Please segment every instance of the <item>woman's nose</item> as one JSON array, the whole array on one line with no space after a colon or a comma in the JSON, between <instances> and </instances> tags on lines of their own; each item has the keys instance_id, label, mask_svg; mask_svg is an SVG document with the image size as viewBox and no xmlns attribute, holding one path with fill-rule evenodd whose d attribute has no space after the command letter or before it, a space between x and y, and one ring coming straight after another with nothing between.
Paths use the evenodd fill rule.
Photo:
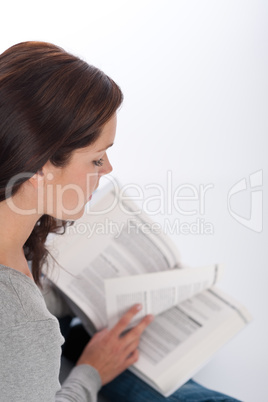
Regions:
<instances>
[{"instance_id":1,"label":"woman's nose","mask_svg":"<svg viewBox=\"0 0 268 402\"><path fill-rule=\"evenodd\" d=\"M105 157L105 161L100 172L101 177L103 175L105 175L111 173L113 169L112 165L111 165L109 160L106 154Z\"/></svg>"}]
</instances>

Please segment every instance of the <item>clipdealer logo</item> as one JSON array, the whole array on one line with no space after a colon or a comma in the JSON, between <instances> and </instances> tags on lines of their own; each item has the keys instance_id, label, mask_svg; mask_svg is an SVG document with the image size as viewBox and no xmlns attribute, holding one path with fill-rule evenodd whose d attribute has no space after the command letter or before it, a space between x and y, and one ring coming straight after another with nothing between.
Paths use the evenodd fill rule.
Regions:
<instances>
[{"instance_id":1,"label":"clipdealer logo","mask_svg":"<svg viewBox=\"0 0 268 402\"><path fill-rule=\"evenodd\" d=\"M164 216L163 230L172 234L188 234L203 235L214 234L214 223L206 220L207 196L214 188L214 183L202 184L185 183L178 185L173 180L173 172L168 170L164 184L154 183L147 184L142 187L135 183L129 183L121 187L116 179L110 175L106 177L114 195L110 204L98 210L89 208L87 215L103 215L118 207L125 215L137 216L143 212L149 216L160 215ZM41 214L45 211L49 214L56 214L60 220L63 213L71 217L85 208L85 200L91 192L91 179L96 177L90 173L86 176L83 188L75 183L70 183L66 185L51 184L53 177L48 174L46 178L38 176L37 199L36 208L28 209L22 209L16 203L12 193L14 185L18 182L27 180L34 175L30 172L24 172L12 177L6 188L6 197L8 206L15 212L22 215ZM250 174L248 178L244 177L234 184L227 193L227 206L228 212L234 220L246 228L258 233L262 232L263 228L263 170L261 169ZM234 208L234 202L240 200L242 195L242 200L250 200L249 218L240 213L239 208ZM74 201L69 209L64 204L64 197Z\"/></svg>"}]
</instances>

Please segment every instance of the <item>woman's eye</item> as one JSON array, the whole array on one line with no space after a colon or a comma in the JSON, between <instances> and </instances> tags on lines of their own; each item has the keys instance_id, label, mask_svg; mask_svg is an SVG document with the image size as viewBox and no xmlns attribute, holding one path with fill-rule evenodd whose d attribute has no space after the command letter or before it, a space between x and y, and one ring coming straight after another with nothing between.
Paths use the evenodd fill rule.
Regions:
<instances>
[{"instance_id":1,"label":"woman's eye","mask_svg":"<svg viewBox=\"0 0 268 402\"><path fill-rule=\"evenodd\" d=\"M97 166L102 166L104 161L102 158L96 161L93 161L93 163Z\"/></svg>"}]
</instances>

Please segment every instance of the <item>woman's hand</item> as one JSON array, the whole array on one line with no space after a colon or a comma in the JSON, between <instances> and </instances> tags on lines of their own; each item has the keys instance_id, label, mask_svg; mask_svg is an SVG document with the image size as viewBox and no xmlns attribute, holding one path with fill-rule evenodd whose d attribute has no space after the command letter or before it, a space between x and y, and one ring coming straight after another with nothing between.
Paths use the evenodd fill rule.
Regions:
<instances>
[{"instance_id":1,"label":"woman's hand","mask_svg":"<svg viewBox=\"0 0 268 402\"><path fill-rule=\"evenodd\" d=\"M111 330L105 329L95 334L89 342L82 353L76 365L88 364L94 367L99 373L103 385L111 381L131 365L137 361L139 356L137 348L138 348L140 337L143 332L153 319L153 315L149 315L145 317L134 327L122 336L122 334L132 319L141 309L141 305L134 305L119 321Z\"/></svg>"}]
</instances>

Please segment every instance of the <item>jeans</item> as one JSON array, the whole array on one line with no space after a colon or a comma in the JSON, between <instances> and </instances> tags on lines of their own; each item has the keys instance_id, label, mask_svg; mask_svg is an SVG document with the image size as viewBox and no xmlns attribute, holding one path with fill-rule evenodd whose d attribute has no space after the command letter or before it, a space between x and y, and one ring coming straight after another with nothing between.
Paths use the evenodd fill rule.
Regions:
<instances>
[{"instance_id":1,"label":"jeans","mask_svg":"<svg viewBox=\"0 0 268 402\"><path fill-rule=\"evenodd\" d=\"M192 380L190 380L182 386L170 396L166 398L151 387L128 370L127 370L106 385L102 387L101 394L111 402L197 402L217 402L238 402L238 400L218 392L204 387ZM89 336L81 324L70 327L69 328L70 320L62 319L60 323L62 333L66 340L63 346L63 355L69 360L75 363L79 357L85 345L86 345L90 338Z\"/></svg>"},{"instance_id":2,"label":"jeans","mask_svg":"<svg viewBox=\"0 0 268 402\"><path fill-rule=\"evenodd\" d=\"M102 388L101 394L108 398L112 402L180 402L211 402L215 401L237 402L238 400L218 392L206 388L192 380L190 380L181 387L170 396L166 398L137 377L128 370L126 370L114 380Z\"/></svg>"}]
</instances>

